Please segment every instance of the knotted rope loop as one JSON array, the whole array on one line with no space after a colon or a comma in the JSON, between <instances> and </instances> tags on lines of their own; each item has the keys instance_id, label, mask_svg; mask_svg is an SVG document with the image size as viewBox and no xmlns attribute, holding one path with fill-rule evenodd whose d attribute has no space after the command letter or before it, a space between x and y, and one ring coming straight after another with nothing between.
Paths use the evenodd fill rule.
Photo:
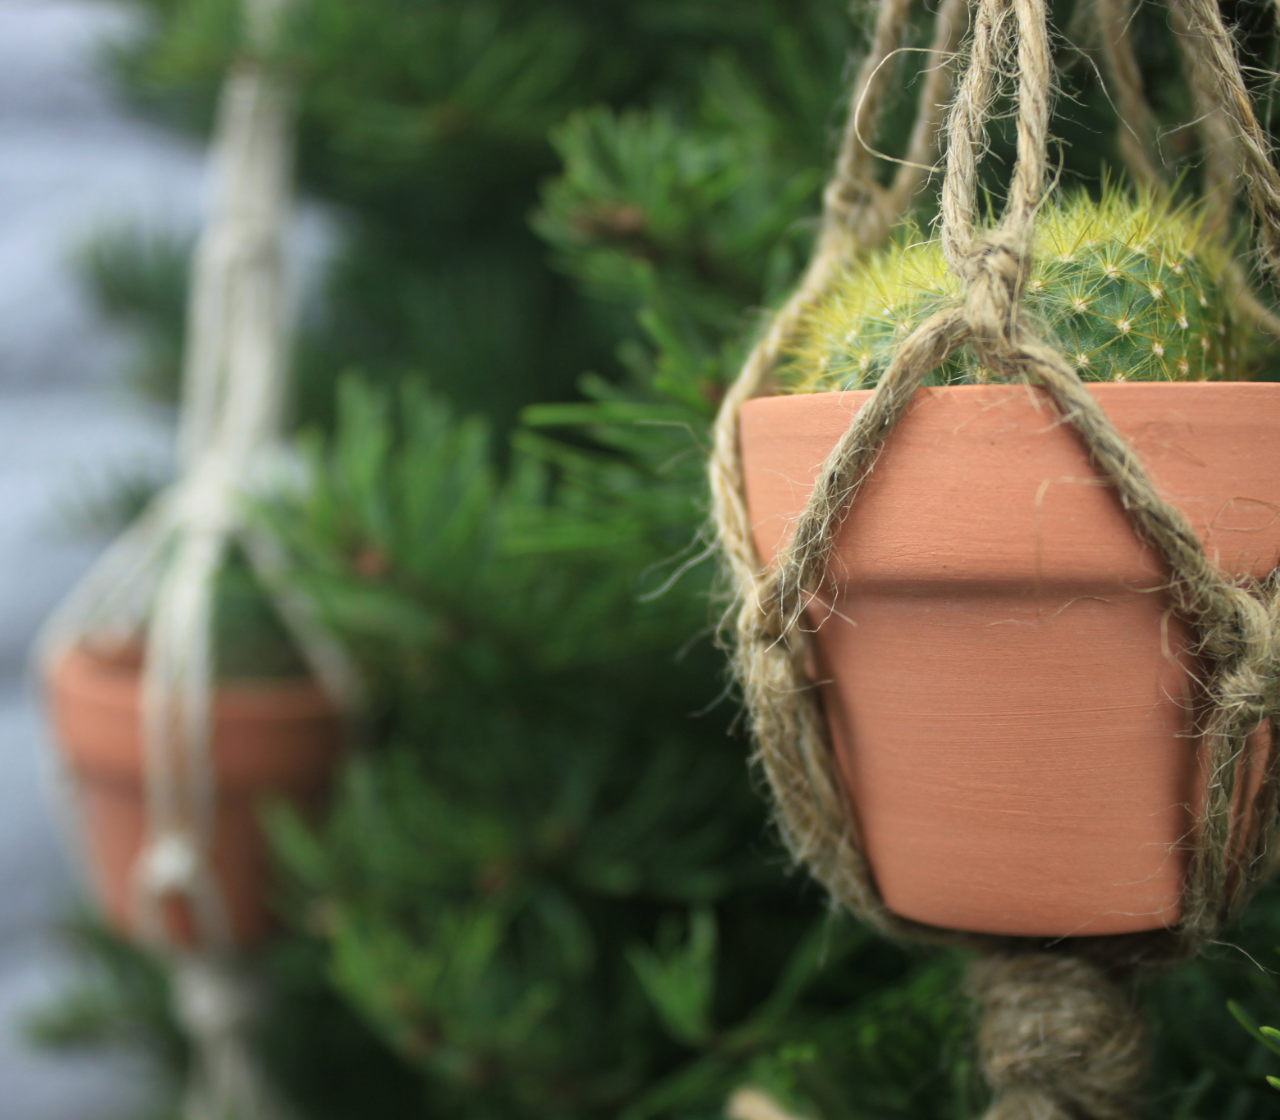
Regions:
<instances>
[{"instance_id":1,"label":"knotted rope loop","mask_svg":"<svg viewBox=\"0 0 1280 1120\"><path fill-rule=\"evenodd\" d=\"M171 974L175 1009L194 1043L193 1065L183 1110L184 1120L293 1120L296 1114L257 1071L251 1044L264 1006L262 985L249 971L230 962L194 954L181 954L173 960Z\"/></svg>"},{"instance_id":2,"label":"knotted rope loop","mask_svg":"<svg viewBox=\"0 0 1280 1120\"><path fill-rule=\"evenodd\" d=\"M261 1010L261 994L258 984L243 973L193 956L183 958L175 968L173 977L174 999L183 1021L202 1037L216 1038L234 1035L251 1027Z\"/></svg>"},{"instance_id":3,"label":"knotted rope loop","mask_svg":"<svg viewBox=\"0 0 1280 1120\"><path fill-rule=\"evenodd\" d=\"M965 262L968 286L964 301L963 314L970 342L982 364L989 366L1005 361L1012 355L1019 304L1031 266L1025 237L998 227L974 241Z\"/></svg>"},{"instance_id":4,"label":"knotted rope loop","mask_svg":"<svg viewBox=\"0 0 1280 1120\"><path fill-rule=\"evenodd\" d=\"M973 223L977 208L978 163L985 148L986 124L992 103L999 92L1002 59L1008 34L1008 0L979 0L969 50L969 62L964 72L946 124L947 141L946 172L942 186L941 205L944 250L954 270L963 277L965 260L973 237Z\"/></svg>"},{"instance_id":5,"label":"knotted rope loop","mask_svg":"<svg viewBox=\"0 0 1280 1120\"><path fill-rule=\"evenodd\" d=\"M1135 1010L1133 997L1098 967L1075 957L1048 954L998 955L978 963L970 972L970 991L983 1012L978 1037L980 1067L997 1096L986 1120L1074 1120L1081 1116L1096 1120L1131 1120L1145 1076L1148 1045L1144 1020Z\"/></svg>"},{"instance_id":6,"label":"knotted rope loop","mask_svg":"<svg viewBox=\"0 0 1280 1120\"><path fill-rule=\"evenodd\" d=\"M208 841L189 825L173 822L163 831L153 831L133 869L132 896L133 911L144 940L153 945L164 945L171 934L165 904L170 901L185 901L201 936L229 946L231 939L229 922L206 850Z\"/></svg>"},{"instance_id":7,"label":"knotted rope loop","mask_svg":"<svg viewBox=\"0 0 1280 1120\"><path fill-rule=\"evenodd\" d=\"M1033 223L1044 176L1043 144L1048 120L1048 53L1047 20L1043 0L1015 0L1019 32L1020 92L1018 159L1010 201L1001 227L974 238L978 152L985 141L985 121L994 93L991 77L1008 45L1008 0L981 0L968 65L948 126L950 141L947 173L943 189L943 238L955 267L970 285L964 308L941 311L919 326L902 344L870 399L826 461L778 569L776 594L787 626L797 625L806 595L820 587L838 528L884 438L898 422L922 380L967 341L998 359L1007 358L1012 342L1017 304L1026 278Z\"/></svg>"},{"instance_id":8,"label":"knotted rope loop","mask_svg":"<svg viewBox=\"0 0 1280 1120\"><path fill-rule=\"evenodd\" d=\"M948 122L947 169L942 188L941 211L943 247L952 269L969 285L987 268L986 262L994 250L1011 255L1017 266L1016 272L1004 265L994 270L1010 284L1020 284L1031 249L1035 214L1042 200L1045 175L1052 71L1045 4L1038 0L980 0L968 65ZM974 232L978 214L979 162L987 144L987 123L999 89L998 80L1015 38L1017 45L1017 154L1005 210L999 229L976 239Z\"/></svg>"},{"instance_id":9,"label":"knotted rope loop","mask_svg":"<svg viewBox=\"0 0 1280 1120\"><path fill-rule=\"evenodd\" d=\"M738 444L738 419L742 404L766 389L779 362L808 312L826 291L834 274L864 252L882 245L893 223L908 212L931 172L937 149L941 122L949 96L960 41L968 22L969 0L944 0L939 8L908 150L889 190L887 206L864 205L876 196L855 186L870 181L871 153L862 129L877 119L890 76L885 64L902 39L911 0L887 0L879 9L875 34L852 91L848 124L843 135L832 183L824 193L823 223L813 256L797 288L750 353L738 378L727 390L715 425L709 475L719 545L736 587L753 589L761 573L744 498L742 470Z\"/></svg>"},{"instance_id":10,"label":"knotted rope loop","mask_svg":"<svg viewBox=\"0 0 1280 1120\"><path fill-rule=\"evenodd\" d=\"M789 626L797 626L806 596L820 591L838 530L887 434L899 423L922 379L965 343L969 333L962 309L952 308L940 311L918 326L902 343L871 396L824 463L787 548L778 565L776 577L777 595Z\"/></svg>"},{"instance_id":11,"label":"knotted rope loop","mask_svg":"<svg viewBox=\"0 0 1280 1120\"><path fill-rule=\"evenodd\" d=\"M294 102L289 85L268 63L288 0L244 0L252 52L232 68L222 88L211 151L215 188L212 212L196 248L191 286L179 432L180 476L106 553L45 627L38 649L47 676L84 641L142 642L144 658L140 698L146 821L141 853L131 873L133 916L138 934L172 966L176 1014L193 1042L191 1092L184 1111L185 1120L274 1119L284 1115L254 1055L250 1040L253 978L235 962L238 946L229 903L214 865L221 796L212 735L217 691L213 623L217 577L233 548L242 552L313 673L341 708L353 708L359 685L340 645L320 626L311 603L286 581L282 546L254 524L247 506L285 457L280 428L287 369L287 307L283 245L291 209ZM191 929L175 927L173 902L183 902Z\"/></svg>"},{"instance_id":12,"label":"knotted rope loop","mask_svg":"<svg viewBox=\"0 0 1280 1120\"><path fill-rule=\"evenodd\" d=\"M788 544L772 570L761 569L743 494L737 430L741 404L764 391L804 318L838 272L883 233L882 218L901 204L900 177L887 192L870 182L868 157L857 145L870 115L856 102L835 177L827 191L824 233L801 285L750 356L718 417L710 476L721 543L741 598L734 661L757 741L756 759L774 791L779 824L791 849L842 904L890 935L938 939L945 935L900 918L886 909L857 841L857 821L839 776L808 667L805 614L824 603L834 540L885 439L903 416L923 379L967 343L993 377L1042 387L1121 503L1136 536L1165 563L1170 608L1191 624L1202 682L1204 803L1193 834L1180 923L1174 930L1096 939L1080 951L1106 964L1038 952L989 960L975 970L975 991L987 1009L982 1063L998 1095L987 1120L1128 1120L1144 1068L1142 1028L1128 995L1105 971L1191 955L1236 915L1264 875L1280 864L1280 752L1260 750L1258 726L1280 716L1280 580L1244 587L1222 578L1186 517L1157 492L1138 457L1085 387L1073 365L1040 337L1018 306L1030 271L1035 219L1045 184L1052 71L1045 0L977 0L969 56L946 124L947 156L941 195L940 241L966 292L957 305L937 313L904 339L875 389L823 464ZM1200 112L1208 105L1224 139L1209 146L1219 179L1244 168L1267 263L1280 276L1280 188L1214 0L1172 0ZM996 228L978 233L978 170L992 108L1016 57L1017 157L1003 214ZM883 63L902 14L896 1L882 12L863 77ZM1130 102L1142 90L1124 35L1113 40L1111 69L1122 73ZM1131 145L1130 158L1148 180L1157 173L1145 151ZM1102 0L1114 36L1125 0ZM1135 144L1147 142L1152 118L1147 113L1134 130ZM857 89L873 101L883 86L861 78ZM1264 315L1242 284L1239 303ZM934 46L946 41L941 13Z\"/></svg>"}]
</instances>

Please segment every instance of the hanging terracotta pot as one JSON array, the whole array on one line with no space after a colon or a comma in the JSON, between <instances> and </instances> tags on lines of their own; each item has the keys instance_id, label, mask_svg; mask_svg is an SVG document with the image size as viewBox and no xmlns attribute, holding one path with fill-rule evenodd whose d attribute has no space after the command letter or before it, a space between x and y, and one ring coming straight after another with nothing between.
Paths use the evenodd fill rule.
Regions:
<instances>
[{"instance_id":1,"label":"hanging terracotta pot","mask_svg":"<svg viewBox=\"0 0 1280 1120\"><path fill-rule=\"evenodd\" d=\"M212 864L237 945L245 948L263 939L272 929L270 858L258 819L264 801L282 798L307 811L322 801L341 748L341 722L331 701L311 678L293 678L219 683L213 705L211 754L218 794ZM82 644L63 657L49 675L49 698L55 733L74 783L90 871L101 904L112 923L126 935L140 932L133 908L133 875L143 846L147 816L140 717L141 655L139 647L103 651ZM165 913L171 935L183 944L194 944L193 921L184 901L168 900Z\"/></svg>"},{"instance_id":2,"label":"hanging terracotta pot","mask_svg":"<svg viewBox=\"0 0 1280 1120\"><path fill-rule=\"evenodd\" d=\"M851 814L881 895L892 912L927 925L1001 935L1099 935L1161 928L1176 922L1202 776L1197 756L1198 669L1187 628L1171 611L1163 565L1138 539L1114 492L1099 479L1076 433L1057 416L1040 389L993 384L922 389L888 440L843 523L828 573L834 601L810 601L813 661ZM1234 577L1266 577L1280 559L1280 385L1265 383L1090 384L1093 396L1139 453L1161 492L1185 513L1222 571ZM822 465L869 391L757 398L741 408L740 436L746 496L760 559L770 564L786 540Z\"/></svg>"}]
</instances>

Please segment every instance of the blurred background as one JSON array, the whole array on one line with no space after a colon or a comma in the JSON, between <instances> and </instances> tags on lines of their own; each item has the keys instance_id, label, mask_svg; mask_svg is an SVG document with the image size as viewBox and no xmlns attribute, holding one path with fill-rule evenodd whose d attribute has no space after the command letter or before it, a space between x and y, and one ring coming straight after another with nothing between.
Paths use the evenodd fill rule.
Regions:
<instances>
[{"instance_id":1,"label":"blurred background","mask_svg":"<svg viewBox=\"0 0 1280 1120\"><path fill-rule=\"evenodd\" d=\"M33 1047L24 1032L25 1017L69 983L70 962L54 931L71 913L74 886L66 851L51 813L49 773L43 758L45 740L27 670L28 648L42 619L68 590L101 544L97 534L86 534L73 511L107 470L161 476L171 459L168 414L127 391L121 378L136 342L127 328L102 316L84 280L83 258L96 234L118 222L189 238L200 216L205 176L200 144L141 121L125 105L103 68L106 48L138 32L141 13L127 6L83 0L3 0L0 4L0 570L6 591L0 598L0 1077L7 1115L23 1120L74 1120L141 1113L150 1087L142 1060L121 1050L57 1056Z\"/></svg>"},{"instance_id":2,"label":"blurred background","mask_svg":"<svg viewBox=\"0 0 1280 1120\"><path fill-rule=\"evenodd\" d=\"M192 242L210 206L205 153L219 88L236 60L263 60L296 94L299 203L286 234L298 307L287 432L301 480L254 505L253 522L280 544L285 577L347 651L363 682L362 745L338 766L322 819L275 805L260 818L273 876L256 900L273 934L244 955L266 996L249 1038L254 1057L303 1120L714 1120L969 1120L987 1099L974 1067L962 952L889 944L842 916L787 861L767 818L713 631L724 600L709 560L703 463L715 410L767 308L789 289L806 257L869 5L812 0L298 0L269 51L246 40L239 0L0 0L0 680L0 1116L5 1120L175 1120L196 1063L190 1032L174 1013L172 971L82 896L60 838L26 658L38 625L94 557L170 476ZM1266 1120L1280 1115L1273 1054L1241 1020L1280 1022L1280 895L1264 893L1228 947L1148 987L1158 1053L1150 1105L1165 1120ZM298 652L242 555L232 553L217 582L216 660L221 683L300 675ZM1118 166L1115 119L1086 46L1069 46L1055 125L1063 182L1096 193ZM1164 19L1144 6L1134 15L1144 81L1162 124L1191 115ZM1228 4L1256 75L1274 64L1277 44L1270 4ZM920 55L906 52L882 143L891 156L904 142ZM1200 157L1188 132L1170 133L1170 158L1193 190ZM1007 168L1012 138L1002 122L992 135L991 183ZM927 39L923 17L909 27L909 46Z\"/></svg>"}]
</instances>

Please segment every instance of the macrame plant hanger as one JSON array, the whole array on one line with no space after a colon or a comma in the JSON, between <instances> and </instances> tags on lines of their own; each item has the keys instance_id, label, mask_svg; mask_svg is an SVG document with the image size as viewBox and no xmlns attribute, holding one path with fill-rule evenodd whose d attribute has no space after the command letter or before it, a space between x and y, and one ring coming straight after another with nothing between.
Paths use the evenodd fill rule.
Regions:
<instances>
[{"instance_id":1,"label":"macrame plant hanger","mask_svg":"<svg viewBox=\"0 0 1280 1120\"><path fill-rule=\"evenodd\" d=\"M913 135L890 187L877 184L870 145L913 0L880 0L870 49L855 82L849 117L833 176L825 189L823 220L813 258L795 293L773 319L721 406L710 467L716 525L729 578L737 594L733 662L785 840L838 901L888 936L959 942L983 951L971 975L971 990L985 1013L978 1038L981 1067L996 1093L987 1120L1118 1120L1131 1116L1146 1073L1146 1035L1128 986L1137 966L1191 956L1229 924L1276 863L1277 758L1249 736L1265 720L1275 724L1280 695L1280 617L1275 578L1248 589L1222 579L1184 515L1157 493L1137 456L1085 388L1071 363L1041 338L1019 304L1032 259L1034 223L1045 194L1053 70L1046 0L944 0L938 11ZM1095 938L1049 950L1039 941L947 933L899 918L885 907L855 836L814 684L807 672L806 603L823 594L835 536L875 457L926 376L966 344L996 378L1040 387L1086 447L1098 471L1118 495L1134 532L1166 562L1173 607L1194 626L1206 673L1206 789L1183 893L1183 917L1171 931ZM947 262L964 284L961 299L922 323L901 343L882 379L819 471L816 484L776 565L764 568L753 543L738 442L739 412L746 400L773 392L773 375L805 318L839 272L882 244L926 183L941 132L946 140L939 230ZM1242 184L1255 220L1260 265L1273 280L1280 279L1280 183L1215 0L1170 0L1171 22L1196 101L1207 192L1225 217ZM1131 14L1124 0L1095 0L1102 58L1121 120L1120 149L1139 184L1161 181L1153 115L1144 98L1127 31ZM978 171L991 112L1011 73L1016 107L1016 159L1002 216L991 228L978 227ZM1266 329L1277 322L1248 291L1242 274L1235 277L1236 301ZM1251 813L1238 813L1243 773L1261 773ZM973 23L964 57L957 49L970 13ZM964 62L953 98L949 90L957 61Z\"/></svg>"},{"instance_id":2,"label":"macrame plant hanger","mask_svg":"<svg viewBox=\"0 0 1280 1120\"><path fill-rule=\"evenodd\" d=\"M211 149L213 208L197 246L192 277L179 430L179 476L106 553L50 620L37 651L45 676L80 642L120 644L143 639L142 724L147 816L144 849L133 870L133 919L144 942L159 953L170 969L176 1016L192 1043L192 1064L184 1120L270 1120L286 1114L253 1057L251 1036L262 1000L258 982L237 951L226 904L213 873L211 855L219 792L210 750L215 666L212 633L215 580L230 551L238 546L271 599L310 669L342 710L354 704L354 678L341 651L316 623L306 601L283 583L281 550L246 514L246 504L286 467L279 431L286 379L287 342L283 245L290 212L294 108L289 88L268 61L286 0L244 0L248 51L235 63L222 88ZM176 936L165 916L168 903L185 901L195 933L191 945Z\"/></svg>"}]
</instances>

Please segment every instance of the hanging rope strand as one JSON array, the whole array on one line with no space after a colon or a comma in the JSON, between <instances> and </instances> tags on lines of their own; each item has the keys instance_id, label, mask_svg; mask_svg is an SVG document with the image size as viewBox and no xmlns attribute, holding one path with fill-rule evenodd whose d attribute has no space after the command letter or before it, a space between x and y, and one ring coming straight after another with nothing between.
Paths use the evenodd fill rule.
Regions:
<instances>
[{"instance_id":1,"label":"hanging rope strand","mask_svg":"<svg viewBox=\"0 0 1280 1120\"><path fill-rule=\"evenodd\" d=\"M1024 253L1029 254L1036 216L1043 200L1048 155L1050 107L1053 72L1046 12L1044 0L1012 0L1018 26L1017 153L1009 199L1002 227L1017 238Z\"/></svg>"},{"instance_id":2,"label":"hanging rope strand","mask_svg":"<svg viewBox=\"0 0 1280 1120\"><path fill-rule=\"evenodd\" d=\"M1243 179L1257 227L1260 262L1272 279L1280 283L1280 176L1271 162L1271 146L1254 112L1236 55L1216 0L1170 0L1180 45L1188 62L1189 76L1207 127L1223 130L1223 138L1208 143L1211 181L1226 196L1218 204L1225 209L1238 177Z\"/></svg>"},{"instance_id":3,"label":"hanging rope strand","mask_svg":"<svg viewBox=\"0 0 1280 1120\"><path fill-rule=\"evenodd\" d=\"M986 145L986 121L999 88L999 78L1003 71L1001 55L1008 8L1006 3L981 2L978 6L967 65L947 122L947 159L940 206L942 244L949 264L957 274L963 276L971 253L977 204L977 167Z\"/></svg>"},{"instance_id":4,"label":"hanging rope strand","mask_svg":"<svg viewBox=\"0 0 1280 1120\"><path fill-rule=\"evenodd\" d=\"M1169 17L1183 62L1186 80L1191 92L1195 114L1194 131L1199 140L1203 159L1202 196L1211 203L1205 217L1208 235L1225 238L1230 236L1232 211L1238 192L1235 145L1229 121L1218 109L1214 77L1207 70L1204 54L1192 41L1194 36L1186 9L1179 3L1170 3Z\"/></svg>"},{"instance_id":5,"label":"hanging rope strand","mask_svg":"<svg viewBox=\"0 0 1280 1120\"><path fill-rule=\"evenodd\" d=\"M1240 144L1232 130L1232 117L1222 108L1223 80L1211 69L1218 50L1210 46L1210 40L1217 39L1234 61L1234 53L1216 8L1208 16L1218 27L1210 30L1208 39L1193 25L1194 13L1181 3L1172 3L1170 13L1196 106L1196 130L1200 137L1205 159L1204 195L1215 203L1206 209L1206 233L1227 242L1233 232L1231 219L1241 177L1249 178L1237 155ZM1225 277L1240 319L1280 339L1280 316L1260 301L1250 287L1240 263L1233 261ZM1274 201L1276 176L1270 164L1269 150L1245 92L1245 121L1236 125L1255 138L1243 147L1257 155L1261 147L1264 178L1274 181L1270 191L1262 191L1264 212L1258 212L1258 197L1251 189L1250 200L1257 221L1264 230L1275 222L1266 209L1266 197ZM1241 76L1239 90L1244 90Z\"/></svg>"},{"instance_id":6,"label":"hanging rope strand","mask_svg":"<svg viewBox=\"0 0 1280 1120\"><path fill-rule=\"evenodd\" d=\"M915 166L900 167L885 205L874 192L864 189L870 175L871 156L861 129L877 120L892 71L886 66L904 31L912 0L885 0L879 10L870 51L861 65L851 94L849 120L844 132L833 178L824 192L823 223L813 255L796 290L772 320L767 331L751 351L737 379L727 390L713 430L713 448L708 475L720 548L738 587L753 587L748 596L759 594L754 581L759 568L745 504L737 437L738 417L742 404L762 391L806 314L827 289L832 275L863 251L879 246L891 227L913 203L926 178ZM968 0L943 0L928 61L929 77L923 85L908 155L908 165L931 165L937 149L938 128L955 67L955 49L963 32Z\"/></svg>"},{"instance_id":7,"label":"hanging rope strand","mask_svg":"<svg viewBox=\"0 0 1280 1120\"><path fill-rule=\"evenodd\" d=\"M919 96L918 109L905 156L886 195L885 209L891 224L911 209L928 178L934 171L941 131L952 90L956 62L968 23L969 0L943 0L936 17L934 34L925 64L925 80Z\"/></svg>"},{"instance_id":8,"label":"hanging rope strand","mask_svg":"<svg viewBox=\"0 0 1280 1120\"><path fill-rule=\"evenodd\" d=\"M1005 9L1002 0L985 0L979 7L968 68L949 122L949 155L944 194L942 238L959 255L953 265L971 282L965 310L942 311L920 326L901 347L873 394L827 460L797 524L779 575L779 596L790 612L801 610L803 594L820 583L841 522L881 443L900 419L921 380L982 328L985 344L1000 353L1007 349L1012 314L1025 275L1035 215L1043 188L1049 105L1049 62L1046 20L1042 0L1016 0L1019 31L1019 80L1018 152L1008 204L1000 229L974 240L978 168L976 156L983 144L992 95L990 77L1002 63Z\"/></svg>"},{"instance_id":9,"label":"hanging rope strand","mask_svg":"<svg viewBox=\"0 0 1280 1120\"><path fill-rule=\"evenodd\" d=\"M1152 155L1158 151L1156 118L1145 96L1130 32L1134 12L1127 0L1095 0L1099 34L1104 62L1116 100L1119 119L1117 146L1134 183L1159 189L1167 186L1167 177ZM1170 15L1179 37L1197 109L1196 127L1206 154L1205 197L1235 201L1236 179L1228 127L1206 94L1208 87L1199 59L1186 46L1187 22L1177 8ZM1241 321L1280 339L1280 317L1261 302L1250 287L1243 269L1233 260L1224 277L1235 310ZM1231 235L1231 203L1206 208L1204 233L1225 240Z\"/></svg>"},{"instance_id":10,"label":"hanging rope strand","mask_svg":"<svg viewBox=\"0 0 1280 1120\"><path fill-rule=\"evenodd\" d=\"M1131 29L1135 13L1129 0L1095 0L1097 27L1103 60L1114 96L1119 119L1117 146L1134 182L1144 187L1160 187L1165 181L1163 170L1152 154L1158 152L1156 120L1145 95L1141 74L1133 48Z\"/></svg>"},{"instance_id":11,"label":"hanging rope strand","mask_svg":"<svg viewBox=\"0 0 1280 1120\"><path fill-rule=\"evenodd\" d=\"M232 72L224 89L213 147L217 189L213 214L197 249L193 276L180 443L184 474L170 502L174 548L158 587L148 625L143 681L143 732L146 766L149 835L139 866L145 934L167 953L174 979L176 1013L193 1045L193 1063L185 1109L186 1120L263 1120L286 1115L253 1055L251 1036L258 998L252 974L234 963L235 933L212 864L219 793L212 753L214 674L213 615L216 578L233 546L246 530L241 506L278 435L284 379L283 241L290 196L291 114L287 92L259 63L245 61ZM161 905L172 896L187 900L197 939L193 950L176 941ZM257 16L258 32L276 18Z\"/></svg>"},{"instance_id":12,"label":"hanging rope strand","mask_svg":"<svg viewBox=\"0 0 1280 1120\"><path fill-rule=\"evenodd\" d=\"M143 727L150 835L141 863L142 882L152 890L186 895L198 920L201 944L213 952L230 952L230 933L208 864L217 792L210 751L213 659L211 631L213 584L242 521L239 506L264 453L276 437L283 370L280 287L281 238L288 188L286 152L289 146L286 99L275 80L255 65L242 64L227 81L214 142L217 189L214 215L198 248L193 277L191 324L180 437L184 475L171 497L173 552L157 590L148 624L143 679ZM163 945L170 939L163 929L153 932ZM188 882L177 879L180 869L187 869ZM180 844L191 849L178 859Z\"/></svg>"},{"instance_id":13,"label":"hanging rope strand","mask_svg":"<svg viewBox=\"0 0 1280 1120\"><path fill-rule=\"evenodd\" d=\"M876 133L884 97L894 77L895 68L886 64L902 43L913 0L888 0L877 8L875 25L869 49L859 68L850 101L850 111L824 201L830 214L840 214L864 203L866 194L874 188L873 171L876 157L867 143Z\"/></svg>"},{"instance_id":14,"label":"hanging rope strand","mask_svg":"<svg viewBox=\"0 0 1280 1120\"><path fill-rule=\"evenodd\" d=\"M1198 652L1208 668L1204 725L1205 791L1184 888L1182 921L1165 934L1095 938L1081 950L1110 963L1106 969L1062 954L1002 952L974 972L974 993L987 1010L981 1039L983 1068L998 1093L986 1120L1119 1120L1130 1117L1145 1070L1145 1035L1128 986L1133 965L1193 953L1236 915L1261 878L1279 862L1276 821L1253 823L1243 797L1257 777L1251 805L1266 815L1280 802L1280 763L1252 736L1261 721L1276 720L1280 655L1276 582L1252 591L1222 579L1184 515L1157 492L1138 458L1063 356L1037 336L1019 308L1046 174L1052 70L1044 0L979 0L968 60L948 122L947 167L942 189L941 236L948 261L965 285L961 304L940 311L909 334L822 468L775 568L760 571L741 488L735 429L741 403L761 390L795 324L791 320L754 353L721 413L712 467L713 487L735 486L739 492L716 495L720 532L741 597L733 664L752 720L757 761L770 781L783 837L836 898L888 934L936 939L947 935L898 918L886 909L856 842L857 820L843 790L806 662L805 609L823 591L837 534L884 440L901 419L922 379L966 343L995 376L1042 386L1085 445L1101 476L1113 486L1138 538L1166 562L1171 603L1195 628ZM990 114L1016 41L1017 157L1004 214L996 228L978 234L978 174ZM1182 0L1210 32L1189 50L1219 76L1216 95L1240 94L1232 118L1242 134L1257 126L1242 89L1210 51L1222 22L1198 10L1213 0ZM1267 163L1249 182L1265 243L1272 222ZM805 280L819 290L831 272L812 268ZM951 938L992 947L990 939L954 934ZM817 298L814 288L803 289L804 307Z\"/></svg>"},{"instance_id":15,"label":"hanging rope strand","mask_svg":"<svg viewBox=\"0 0 1280 1120\"><path fill-rule=\"evenodd\" d=\"M226 82L221 99L211 165L215 187L214 216L197 245L188 315L188 343L184 358L180 440L182 463L188 473L204 467L218 444L233 440L241 446L225 450L230 455L261 447L277 433L284 338L280 303L282 286L280 233L288 207L291 141L289 96L278 81L256 63L241 61ZM228 401L228 394L247 392L266 393L269 399L246 409L246 401ZM245 360L260 368L242 373ZM243 458L228 467L242 470Z\"/></svg>"}]
</instances>

